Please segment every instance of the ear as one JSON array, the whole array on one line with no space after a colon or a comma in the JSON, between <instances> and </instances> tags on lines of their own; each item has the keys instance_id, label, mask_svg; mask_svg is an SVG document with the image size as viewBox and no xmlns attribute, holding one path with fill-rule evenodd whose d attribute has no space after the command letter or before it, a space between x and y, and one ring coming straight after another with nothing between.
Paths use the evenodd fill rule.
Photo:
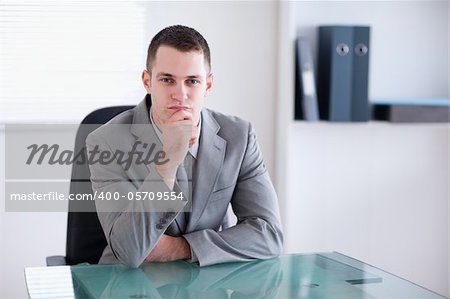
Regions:
<instances>
[{"instance_id":1,"label":"ear","mask_svg":"<svg viewBox=\"0 0 450 299\"><path fill-rule=\"evenodd\" d=\"M151 94L151 75L149 71L145 70L144 69L141 76L143 84L148 94Z\"/></svg>"},{"instance_id":2,"label":"ear","mask_svg":"<svg viewBox=\"0 0 450 299\"><path fill-rule=\"evenodd\" d=\"M214 76L211 72L207 77L206 82L206 90L205 95L208 95L211 90L213 86L213 82Z\"/></svg>"}]
</instances>

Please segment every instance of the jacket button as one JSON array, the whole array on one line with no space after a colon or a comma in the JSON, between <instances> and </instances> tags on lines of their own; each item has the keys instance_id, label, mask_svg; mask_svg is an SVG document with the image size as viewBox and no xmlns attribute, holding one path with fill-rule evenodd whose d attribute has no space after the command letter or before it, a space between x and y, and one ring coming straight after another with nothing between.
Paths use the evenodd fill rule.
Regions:
<instances>
[{"instance_id":1,"label":"jacket button","mask_svg":"<svg viewBox=\"0 0 450 299\"><path fill-rule=\"evenodd\" d=\"M160 230L163 228L163 225L159 223L156 225L156 227L159 231Z\"/></svg>"}]
</instances>

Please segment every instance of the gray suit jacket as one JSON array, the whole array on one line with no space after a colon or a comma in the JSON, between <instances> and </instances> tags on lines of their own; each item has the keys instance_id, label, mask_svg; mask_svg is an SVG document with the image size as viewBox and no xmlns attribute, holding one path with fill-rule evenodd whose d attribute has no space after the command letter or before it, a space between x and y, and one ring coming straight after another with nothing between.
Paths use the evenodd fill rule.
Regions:
<instances>
[{"instance_id":1,"label":"gray suit jacket","mask_svg":"<svg viewBox=\"0 0 450 299\"><path fill-rule=\"evenodd\" d=\"M236 117L227 116L204 108L201 113L202 123L198 156L193 175L192 210L187 220L181 216L185 204L176 203L166 211L148 211L148 201L126 202L121 211L107 212L107 201L95 199L98 216L108 243L103 253L100 263L122 263L132 267L140 267L163 233L173 236L183 236L191 246L192 262L197 262L202 266L224 262L271 258L281 254L283 240L277 198L250 123ZM150 123L149 114L150 97L148 96L133 109L116 116L107 124L97 129L89 135L86 142L88 151L93 150L96 145L101 150L113 150L119 148L127 153L138 139L143 143L156 144L158 149L163 148ZM95 193L99 194L107 192L125 194L138 191L170 191L162 181L153 165L132 165L127 170L117 163L102 164L95 163L90 165L92 186ZM221 231L219 229L230 202L238 221L237 225ZM144 152L149 148L141 148Z\"/></svg>"}]
</instances>

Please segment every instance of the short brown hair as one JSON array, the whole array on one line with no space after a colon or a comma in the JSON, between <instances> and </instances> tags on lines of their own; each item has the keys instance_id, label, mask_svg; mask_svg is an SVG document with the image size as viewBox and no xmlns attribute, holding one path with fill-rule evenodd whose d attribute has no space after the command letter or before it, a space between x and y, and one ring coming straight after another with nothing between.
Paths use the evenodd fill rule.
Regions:
<instances>
[{"instance_id":1,"label":"short brown hair","mask_svg":"<svg viewBox=\"0 0 450 299\"><path fill-rule=\"evenodd\" d=\"M199 32L192 28L181 25L174 25L165 28L158 32L152 39L148 49L147 56L146 66L149 71L151 71L151 65L155 59L158 48L162 45L170 46L182 52L198 51L203 53L205 61L211 70L211 65L210 50L207 42Z\"/></svg>"}]
</instances>

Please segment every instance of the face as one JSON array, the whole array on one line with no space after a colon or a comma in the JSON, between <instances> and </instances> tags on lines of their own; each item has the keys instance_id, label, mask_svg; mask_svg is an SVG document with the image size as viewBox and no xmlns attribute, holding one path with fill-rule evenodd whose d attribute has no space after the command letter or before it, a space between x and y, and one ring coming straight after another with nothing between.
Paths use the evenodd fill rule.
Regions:
<instances>
[{"instance_id":1,"label":"face","mask_svg":"<svg viewBox=\"0 0 450 299\"><path fill-rule=\"evenodd\" d=\"M205 62L203 53L197 51L185 52L179 51L172 47L163 45L158 48L156 55L151 67L151 73L145 70L143 71L142 78L145 88L152 98L152 117L157 125L166 124L170 123L172 115L181 109L192 114L193 123L198 124L205 97L212 87L213 76L209 73L209 68Z\"/></svg>"}]
</instances>

